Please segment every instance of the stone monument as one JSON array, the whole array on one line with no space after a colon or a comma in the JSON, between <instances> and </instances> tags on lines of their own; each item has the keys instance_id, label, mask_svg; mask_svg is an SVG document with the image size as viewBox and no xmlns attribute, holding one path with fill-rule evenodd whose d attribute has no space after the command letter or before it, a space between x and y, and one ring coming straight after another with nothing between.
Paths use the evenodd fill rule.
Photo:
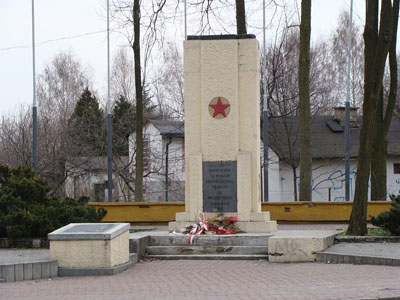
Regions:
<instances>
[{"instance_id":1,"label":"stone monument","mask_svg":"<svg viewBox=\"0 0 400 300\"><path fill-rule=\"evenodd\" d=\"M72 223L48 234L48 238L50 242L50 258L58 261L59 267L59 276L101 275L112 275L128 268L135 262L130 259L129 248L129 223Z\"/></svg>"},{"instance_id":2,"label":"stone monument","mask_svg":"<svg viewBox=\"0 0 400 300\"><path fill-rule=\"evenodd\" d=\"M205 212L210 220L219 215L238 217L237 227L246 232L272 232L276 230L276 221L270 221L269 212L261 212L260 136L260 76L259 45L254 35L221 35L219 36L190 36L184 43L185 115L185 167L186 179L185 194L185 213L176 213L176 221L169 224L169 230L178 230L197 222L200 213Z\"/></svg>"}]
</instances>

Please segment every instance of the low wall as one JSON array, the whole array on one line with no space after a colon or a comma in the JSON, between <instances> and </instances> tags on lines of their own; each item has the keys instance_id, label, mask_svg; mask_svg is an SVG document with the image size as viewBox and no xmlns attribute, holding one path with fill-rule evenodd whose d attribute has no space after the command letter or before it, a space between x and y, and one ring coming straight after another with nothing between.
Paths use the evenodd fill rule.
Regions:
<instances>
[{"instance_id":1,"label":"low wall","mask_svg":"<svg viewBox=\"0 0 400 300\"><path fill-rule=\"evenodd\" d=\"M352 207L352 202L271 202L262 204L262 211L269 211L272 220L276 220L282 222L345 222L349 220ZM166 223L171 221L175 221L175 214L178 212L184 212L185 208L184 203L146 202L127 202L109 203L104 202L100 203L89 203L89 205L107 209L107 215L104 217L103 222L119 222L142 223ZM384 211L390 209L391 201L373 201L368 203L368 210L367 215L369 221L370 215L375 216Z\"/></svg>"},{"instance_id":2,"label":"low wall","mask_svg":"<svg viewBox=\"0 0 400 300\"><path fill-rule=\"evenodd\" d=\"M289 202L281 203L271 202L262 204L262 211L270 211L271 219L279 221L286 221L291 222L295 221L300 222L324 222L331 221L338 222L343 221L345 222L349 220L352 208L352 202ZM368 220L370 220L370 216L376 216L382 212L390 209L391 205L391 201L368 201L367 214Z\"/></svg>"},{"instance_id":3,"label":"low wall","mask_svg":"<svg viewBox=\"0 0 400 300\"><path fill-rule=\"evenodd\" d=\"M107 215L103 218L102 222L119 222L142 223L166 223L175 220L175 214L178 212L185 212L185 207L183 202L178 203L174 202L167 203L165 202L114 202L110 203L104 202L93 202L88 204L97 208L104 207L107 211Z\"/></svg>"}]
</instances>

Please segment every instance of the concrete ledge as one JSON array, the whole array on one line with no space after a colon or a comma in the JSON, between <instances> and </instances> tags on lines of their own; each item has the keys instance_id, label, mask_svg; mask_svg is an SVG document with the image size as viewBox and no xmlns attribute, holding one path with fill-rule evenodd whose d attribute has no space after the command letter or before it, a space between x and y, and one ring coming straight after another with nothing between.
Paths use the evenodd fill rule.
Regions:
<instances>
[{"instance_id":1,"label":"concrete ledge","mask_svg":"<svg viewBox=\"0 0 400 300\"><path fill-rule=\"evenodd\" d=\"M129 240L129 253L132 254L132 253L137 254L137 258L138 262L145 254L146 250L146 248L149 244L150 236L148 232L144 234L140 233L131 234Z\"/></svg>"},{"instance_id":2,"label":"concrete ledge","mask_svg":"<svg viewBox=\"0 0 400 300\"><path fill-rule=\"evenodd\" d=\"M6 282L20 281L24 280L41 279L53 278L58 276L58 262L55 260L51 260L47 261L29 262L24 263L10 264L0 265L0 283L1 279Z\"/></svg>"},{"instance_id":3,"label":"concrete ledge","mask_svg":"<svg viewBox=\"0 0 400 300\"><path fill-rule=\"evenodd\" d=\"M400 266L400 259L374 256L358 255L353 255L341 254L326 252L321 253L316 253L316 261L319 262L333 263L354 264L381 265L392 266Z\"/></svg>"},{"instance_id":4,"label":"concrete ledge","mask_svg":"<svg viewBox=\"0 0 400 300\"><path fill-rule=\"evenodd\" d=\"M63 267L58 268L58 274L60 277L73 276L101 276L114 275L123 271L124 271L130 267L138 261L138 256L136 253L132 253L131 255L130 253L130 259L127 263L113 267L107 268L61 268Z\"/></svg>"},{"instance_id":5,"label":"concrete ledge","mask_svg":"<svg viewBox=\"0 0 400 300\"><path fill-rule=\"evenodd\" d=\"M181 222L187 222L190 220L190 216L189 213L185 212L179 212L177 213L176 214L176 221Z\"/></svg>"},{"instance_id":6,"label":"concrete ledge","mask_svg":"<svg viewBox=\"0 0 400 300\"><path fill-rule=\"evenodd\" d=\"M169 232L174 232L172 231L180 232L180 230L189 226L191 226L196 222L184 221L178 221L174 222L169 222L168 226Z\"/></svg>"},{"instance_id":7,"label":"concrete ledge","mask_svg":"<svg viewBox=\"0 0 400 300\"><path fill-rule=\"evenodd\" d=\"M235 223L238 227L241 230L248 233L268 233L275 232L277 229L277 222L275 221L255 222L249 221L251 222L243 222L239 221Z\"/></svg>"},{"instance_id":8,"label":"concrete ledge","mask_svg":"<svg viewBox=\"0 0 400 300\"><path fill-rule=\"evenodd\" d=\"M334 243L334 237L337 233L337 231L330 231L310 230L306 231L300 230L295 230L289 231L279 231L273 236L268 239L269 262L311 262L316 260L316 252L325 250Z\"/></svg>"},{"instance_id":9,"label":"concrete ledge","mask_svg":"<svg viewBox=\"0 0 400 300\"><path fill-rule=\"evenodd\" d=\"M237 255L229 254L231 255L213 254L196 254L192 255L148 255L145 257L150 259L169 260L267 260L269 256L265 255Z\"/></svg>"},{"instance_id":10,"label":"concrete ledge","mask_svg":"<svg viewBox=\"0 0 400 300\"><path fill-rule=\"evenodd\" d=\"M259 212L255 213L250 213L250 221L257 222L265 222L270 221L270 213L268 212Z\"/></svg>"},{"instance_id":11,"label":"concrete ledge","mask_svg":"<svg viewBox=\"0 0 400 300\"><path fill-rule=\"evenodd\" d=\"M400 243L400 236L335 236L335 243Z\"/></svg>"}]
</instances>

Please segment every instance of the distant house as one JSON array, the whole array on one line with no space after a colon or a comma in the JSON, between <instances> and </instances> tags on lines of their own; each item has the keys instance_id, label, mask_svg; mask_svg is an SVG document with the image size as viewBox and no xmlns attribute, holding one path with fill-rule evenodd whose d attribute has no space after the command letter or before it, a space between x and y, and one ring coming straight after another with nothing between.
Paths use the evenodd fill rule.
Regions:
<instances>
[{"instance_id":1,"label":"distant house","mask_svg":"<svg viewBox=\"0 0 400 300\"><path fill-rule=\"evenodd\" d=\"M144 201L184 201L185 172L184 123L159 120L149 120L144 127L144 162L145 166L144 179ZM344 158L345 148L344 125L344 107L339 107L334 110L334 115L315 115L312 119L312 157L313 161L312 190L312 201L345 201L345 163ZM298 198L299 188L299 131L298 118L293 116L269 118L269 202L290 202L295 200L295 191ZM393 120L389 131L387 153L387 188L388 194L400 192L400 121ZM351 108L350 157L350 192L352 201L354 194L359 138L362 118L357 115L357 109ZM130 160L134 158L135 140L135 132L129 138Z\"/></svg>"},{"instance_id":2,"label":"distant house","mask_svg":"<svg viewBox=\"0 0 400 300\"><path fill-rule=\"evenodd\" d=\"M344 159L345 147L344 124L344 107L337 107L333 116L319 115L314 116L312 120L312 154L313 164L312 189L312 201L345 201L345 163ZM283 117L279 118L270 118L269 123L269 142L270 148L269 179L270 201L276 201L280 202L291 201L295 199L294 192L299 189L299 170L298 166L299 160L299 129L297 117ZM388 193L398 193L400 189L400 123L396 120L392 120L388 137L387 157L387 187ZM361 117L357 115L357 109L351 108L350 157L350 192L352 201L354 194L360 129L361 125Z\"/></svg>"},{"instance_id":3,"label":"distant house","mask_svg":"<svg viewBox=\"0 0 400 300\"><path fill-rule=\"evenodd\" d=\"M65 192L67 197L77 198L81 196L88 196L91 202L108 202L108 187L107 182L108 178L107 157L68 157L66 164L66 170L69 175L65 182ZM114 158L113 173L113 202L123 202L130 201L132 192L128 188L128 186L122 178L118 174L115 170L125 168L128 164L128 157L121 157L119 158Z\"/></svg>"},{"instance_id":4,"label":"distant house","mask_svg":"<svg viewBox=\"0 0 400 300\"><path fill-rule=\"evenodd\" d=\"M184 182L185 178L184 145L184 123L162 120L150 120L145 123L143 131L144 171L143 189L144 191L144 201L184 201ZM134 132L129 137L129 156L134 162L136 133Z\"/></svg>"}]
</instances>

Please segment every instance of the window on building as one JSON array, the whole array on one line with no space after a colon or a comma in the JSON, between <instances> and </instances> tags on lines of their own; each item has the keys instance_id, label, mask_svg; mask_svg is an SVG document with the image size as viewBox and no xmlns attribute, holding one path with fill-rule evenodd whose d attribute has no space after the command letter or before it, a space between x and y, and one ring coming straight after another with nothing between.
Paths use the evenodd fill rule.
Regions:
<instances>
[{"instance_id":1,"label":"window on building","mask_svg":"<svg viewBox=\"0 0 400 300\"><path fill-rule=\"evenodd\" d=\"M395 163L393 164L394 174L400 174L400 163Z\"/></svg>"}]
</instances>

